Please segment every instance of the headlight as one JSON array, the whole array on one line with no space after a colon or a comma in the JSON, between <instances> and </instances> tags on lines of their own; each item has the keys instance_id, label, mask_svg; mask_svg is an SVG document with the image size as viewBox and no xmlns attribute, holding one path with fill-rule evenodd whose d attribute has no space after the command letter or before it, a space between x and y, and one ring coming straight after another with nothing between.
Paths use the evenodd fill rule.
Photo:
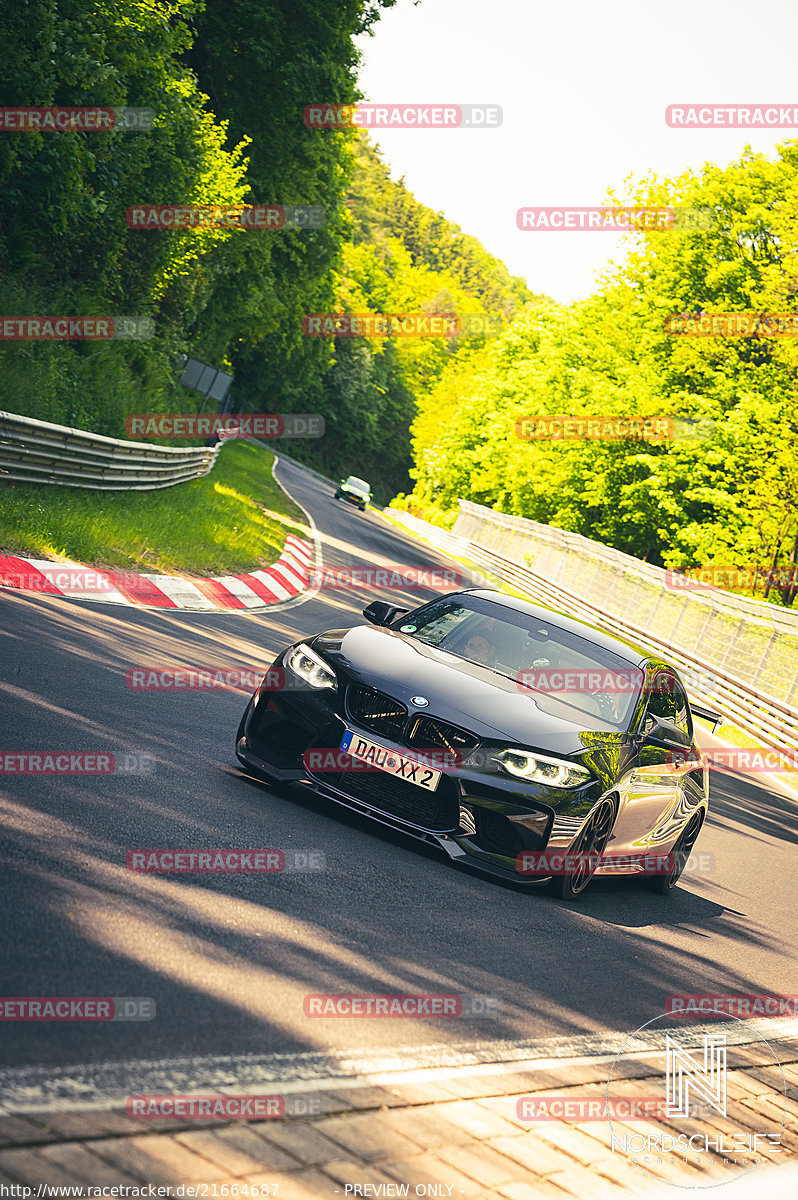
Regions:
<instances>
[{"instance_id":1,"label":"headlight","mask_svg":"<svg viewBox=\"0 0 798 1200\"><path fill-rule=\"evenodd\" d=\"M546 785L563 788L571 788L579 786L591 778L590 772L585 768L567 761L548 757L519 749L509 749L499 752L497 758L502 767L509 773L521 778Z\"/></svg>"},{"instance_id":2,"label":"headlight","mask_svg":"<svg viewBox=\"0 0 798 1200\"><path fill-rule=\"evenodd\" d=\"M335 673L310 647L303 643L288 652L285 661L287 665L297 676L311 687L318 689L329 688L336 689L337 685Z\"/></svg>"}]
</instances>

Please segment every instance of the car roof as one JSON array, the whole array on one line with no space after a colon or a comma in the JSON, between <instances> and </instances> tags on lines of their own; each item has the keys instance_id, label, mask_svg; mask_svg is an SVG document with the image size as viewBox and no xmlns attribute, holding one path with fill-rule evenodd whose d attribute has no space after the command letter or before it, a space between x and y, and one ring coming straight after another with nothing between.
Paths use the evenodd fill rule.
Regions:
<instances>
[{"instance_id":1,"label":"car roof","mask_svg":"<svg viewBox=\"0 0 798 1200\"><path fill-rule=\"evenodd\" d=\"M656 655L643 650L638 646L607 633L587 622L569 616L558 609L537 604L494 589L464 589L460 594L473 595L537 619L550 622L554 616L559 626L578 636L587 638L595 644L613 653L633 665L642 666L651 661L662 662Z\"/></svg>"}]
</instances>

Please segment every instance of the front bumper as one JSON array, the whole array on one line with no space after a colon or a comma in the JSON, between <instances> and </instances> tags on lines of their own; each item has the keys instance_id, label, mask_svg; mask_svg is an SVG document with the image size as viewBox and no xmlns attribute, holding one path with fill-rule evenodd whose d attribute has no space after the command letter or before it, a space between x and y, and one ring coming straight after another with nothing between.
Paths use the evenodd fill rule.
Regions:
<instances>
[{"instance_id":1,"label":"front bumper","mask_svg":"<svg viewBox=\"0 0 798 1200\"><path fill-rule=\"evenodd\" d=\"M541 886L549 882L549 877L528 878L518 873L513 859L487 852L471 842L462 827L456 835L425 829L326 784L303 771L288 771L276 769L251 751L246 744L246 739L242 737L236 747L236 754L240 762L256 776L270 782L276 782L312 793L423 843L441 848L450 859L468 864L494 877L529 887Z\"/></svg>"}]
</instances>

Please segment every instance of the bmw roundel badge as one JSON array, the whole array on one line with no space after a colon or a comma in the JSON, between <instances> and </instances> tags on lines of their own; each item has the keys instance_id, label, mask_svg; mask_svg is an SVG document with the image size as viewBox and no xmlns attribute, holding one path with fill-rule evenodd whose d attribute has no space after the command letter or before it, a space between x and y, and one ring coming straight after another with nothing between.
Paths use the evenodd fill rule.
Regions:
<instances>
[{"instance_id":1,"label":"bmw roundel badge","mask_svg":"<svg viewBox=\"0 0 798 1200\"><path fill-rule=\"evenodd\" d=\"M412 696L411 699L411 703L417 707L423 708L428 706L429 702L428 699L423 696Z\"/></svg>"}]
</instances>

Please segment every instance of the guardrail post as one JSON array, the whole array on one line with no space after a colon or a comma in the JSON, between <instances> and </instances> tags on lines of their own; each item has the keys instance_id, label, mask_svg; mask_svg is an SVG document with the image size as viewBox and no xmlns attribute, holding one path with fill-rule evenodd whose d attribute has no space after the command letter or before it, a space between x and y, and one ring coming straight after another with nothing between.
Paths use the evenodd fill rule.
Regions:
<instances>
[{"instance_id":1,"label":"guardrail post","mask_svg":"<svg viewBox=\"0 0 798 1200\"><path fill-rule=\"evenodd\" d=\"M721 671L725 666L730 654L734 651L741 631L743 628L743 623L739 622L732 637L728 643L720 664Z\"/></svg>"},{"instance_id":2,"label":"guardrail post","mask_svg":"<svg viewBox=\"0 0 798 1200\"><path fill-rule=\"evenodd\" d=\"M648 620L653 622L653 620L663 600L663 591L661 587L658 591L657 598L653 608L649 616Z\"/></svg>"},{"instance_id":3,"label":"guardrail post","mask_svg":"<svg viewBox=\"0 0 798 1200\"><path fill-rule=\"evenodd\" d=\"M594 572L589 581L584 587L585 592L589 592L589 590L600 573L602 569L602 564L599 562L597 562Z\"/></svg>"},{"instance_id":4,"label":"guardrail post","mask_svg":"<svg viewBox=\"0 0 798 1200\"><path fill-rule=\"evenodd\" d=\"M701 629L695 640L695 649L699 649L706 629L714 610L710 607L705 617L705 619Z\"/></svg>"},{"instance_id":5,"label":"guardrail post","mask_svg":"<svg viewBox=\"0 0 798 1200\"><path fill-rule=\"evenodd\" d=\"M623 611L620 615L622 619L626 619L629 613L630 609L634 609L642 586L644 586L645 581L641 579L637 581L636 586L629 596Z\"/></svg>"},{"instance_id":6,"label":"guardrail post","mask_svg":"<svg viewBox=\"0 0 798 1200\"><path fill-rule=\"evenodd\" d=\"M682 618L687 610L688 599L686 595L683 599L682 605L668 636L669 641L673 640L675 634L682 619Z\"/></svg>"},{"instance_id":7,"label":"guardrail post","mask_svg":"<svg viewBox=\"0 0 798 1200\"><path fill-rule=\"evenodd\" d=\"M785 705L789 705L793 696L798 692L798 670L793 679L793 681L785 697Z\"/></svg>"},{"instance_id":8,"label":"guardrail post","mask_svg":"<svg viewBox=\"0 0 798 1200\"><path fill-rule=\"evenodd\" d=\"M758 664L750 681L751 687L755 686L765 664L771 648L777 636L775 629L771 634L768 644Z\"/></svg>"}]
</instances>

